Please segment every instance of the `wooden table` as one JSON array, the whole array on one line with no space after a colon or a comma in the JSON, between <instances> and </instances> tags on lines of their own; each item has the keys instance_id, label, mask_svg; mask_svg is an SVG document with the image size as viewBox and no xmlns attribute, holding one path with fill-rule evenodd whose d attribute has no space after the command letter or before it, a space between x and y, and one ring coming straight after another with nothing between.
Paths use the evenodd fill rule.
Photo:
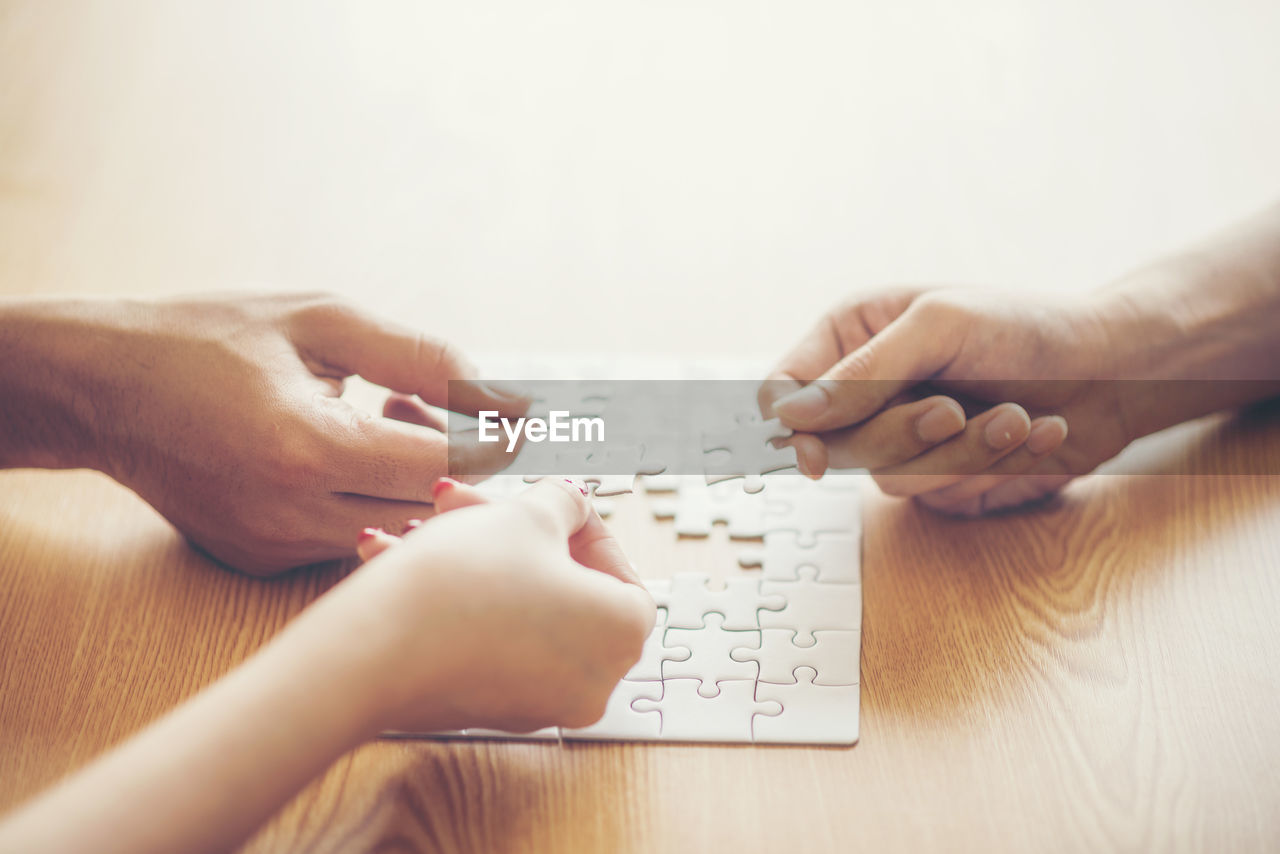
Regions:
<instances>
[{"instance_id":1,"label":"wooden table","mask_svg":"<svg viewBox=\"0 0 1280 854\"><path fill-rule=\"evenodd\" d=\"M653 329L684 353L774 354L843 289L904 274L1077 287L1273 195L1260 179L1280 141L1273 87L1255 75L1270 63L1270 19L1199 20L1188 8L1117 19L1109 30L1055 18L1050 4L1007 19L983 5L943 15L937 34L885 11L874 31L814 25L855 11L684 4L616 24L577 6L495 13L392 4L137 3L0 3L0 293L169 293L265 280L344 291L476 348L612 351L653 349ZM874 495L866 503L862 742L853 749L652 745L376 742L342 759L271 821L245 850L652 851L1263 849L1280 844L1280 629L1280 478L1209 473L1280 468L1280 432L1275 407L1186 427L1153 443L1145 473L1094 476L1038 512L962 523ZM164 521L124 489L93 473L0 472L0 810L9 807L129 734L246 657L345 570L327 565L266 582L228 574L194 554ZM631 501L617 523L639 564L667 568L728 560L726 540L679 544ZM950 68L949 76L902 76L904 93L882 99L883 78L853 73L833 80L825 58L887 68L906 45ZM1179 86L1178 32L1221 47L1200 88ZM1043 116L1023 98L1030 91L1064 92L1093 73L1108 82L1088 104L1061 97ZM918 169L940 127L950 130L951 178ZM1128 99L1147 70L1169 86L1142 92L1149 111L1131 117ZM1190 179L1181 171L1202 150L1230 165ZM1126 44L1150 51L1139 71L1108 47ZM1218 117L1170 135L1171 115ZM1041 62L1037 34L1054 26L1061 39ZM978 30L993 51L969 53L955 46ZM1175 206L1159 194L1178 175L1184 192ZM1024 124L1012 142L1000 124L1011 110ZM990 85L1001 97L964 101L972 86ZM979 194L1000 169L1018 179ZM750 124L767 107L781 124ZM1075 253L1057 252L1065 229ZM1080 168L1058 168L1070 149Z\"/></svg>"}]
</instances>

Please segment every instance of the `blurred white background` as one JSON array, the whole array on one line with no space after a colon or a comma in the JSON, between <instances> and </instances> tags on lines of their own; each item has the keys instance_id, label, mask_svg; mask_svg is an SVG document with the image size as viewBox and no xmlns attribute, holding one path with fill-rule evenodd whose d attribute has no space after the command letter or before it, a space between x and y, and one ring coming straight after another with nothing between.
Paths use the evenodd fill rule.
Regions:
<instances>
[{"instance_id":1,"label":"blurred white background","mask_svg":"<svg viewBox=\"0 0 1280 854\"><path fill-rule=\"evenodd\" d=\"M547 349L773 356L831 303L851 290L902 281L964 281L1027 289L1088 289L1280 196L1280 4L1270 0L1158 2L743 2L692 0L677 2L239 3L160 4L10 12L3 20L0 161L4 184L2 268L18 290L115 292L226 288L252 281L335 290L473 349Z\"/></svg>"}]
</instances>

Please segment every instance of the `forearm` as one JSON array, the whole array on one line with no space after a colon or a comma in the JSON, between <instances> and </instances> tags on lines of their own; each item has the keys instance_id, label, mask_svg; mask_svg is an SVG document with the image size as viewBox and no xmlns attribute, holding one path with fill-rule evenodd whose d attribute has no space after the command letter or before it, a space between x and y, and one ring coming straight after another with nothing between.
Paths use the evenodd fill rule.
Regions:
<instances>
[{"instance_id":1,"label":"forearm","mask_svg":"<svg viewBox=\"0 0 1280 854\"><path fill-rule=\"evenodd\" d=\"M104 301L60 300L56 301L0 300L0 438L0 468L25 466L49 468L101 467L93 426L101 414L103 388L95 379L111 345L108 319L119 311L118 304Z\"/></svg>"},{"instance_id":2,"label":"forearm","mask_svg":"<svg viewBox=\"0 0 1280 854\"><path fill-rule=\"evenodd\" d=\"M350 610L330 594L308 611L257 656L155 724L14 814L0 829L0 850L129 852L222 851L238 843L339 756L380 730L373 666L386 655L376 650L377 635L364 618L351 619Z\"/></svg>"},{"instance_id":3,"label":"forearm","mask_svg":"<svg viewBox=\"0 0 1280 854\"><path fill-rule=\"evenodd\" d=\"M1134 438L1207 413L1238 406L1280 393L1280 204L1209 241L1130 275L1098 295L1098 312L1109 332L1117 379L1139 381L1126 391L1127 417Z\"/></svg>"}]
</instances>

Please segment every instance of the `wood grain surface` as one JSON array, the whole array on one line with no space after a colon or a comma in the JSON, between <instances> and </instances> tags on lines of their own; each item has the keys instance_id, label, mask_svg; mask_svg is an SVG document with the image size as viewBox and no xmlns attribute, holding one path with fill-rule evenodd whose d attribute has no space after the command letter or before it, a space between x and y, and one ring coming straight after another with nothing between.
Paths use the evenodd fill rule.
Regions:
<instances>
[{"instance_id":1,"label":"wood grain surface","mask_svg":"<svg viewBox=\"0 0 1280 854\"><path fill-rule=\"evenodd\" d=\"M1274 850L1280 843L1280 628L1280 477L1211 474L1216 471L1280 470L1280 410L1273 406L1189 426L1149 441L1142 474L1093 475L1034 513L956 522L868 492L865 515L861 742L854 749L385 741L345 756L272 819L244 848L253 852L437 851ZM0 2L0 294L162 294L233 287L248 279L334 289L427 324L468 348L626 350L650 347L663 310L634 293L682 300L661 343L687 353L775 354L851 281L875 281L917 246L905 222L830 275L784 279L781 270L810 251L780 225L773 241L744 248L742 278L723 243L711 261L658 230L613 261L604 231L590 232L585 260L548 261L574 242L545 207L516 212L458 187L538 173L557 141L528 126L529 162L506 160L496 179L483 156L498 135L481 121L486 109L520 111L503 94L520 83L514 70L458 84L389 21L416 4L138 3ZM344 573L341 565L318 566L269 581L238 576L212 565L130 492L92 472L0 472L0 811L50 784L235 666ZM1181 220L1153 193L1130 192L1151 215L1116 209L1138 254L1247 202L1260 184L1255 160L1226 137L1200 140L1234 161L1231 176L1184 185L1202 197ZM636 561L655 575L732 556L722 531L706 543L676 543L669 526L648 524L641 498L623 502L617 524ZM550 34L524 19L515 35L499 26L453 34L465 44L498 41L483 60ZM937 255L964 276L1025 270L977 263L939 229ZM1112 235L1046 211L1084 229L1072 240L1080 255L1120 263ZM711 323L730 288L769 322ZM1147 181L1174 167L1175 149L1135 147ZM731 284L692 286L670 271L696 253L698 276L722 275ZM1047 269L1062 260L1046 244L1014 259ZM959 186L933 201L957 214L975 201ZM1273 154L1272 117L1248 126ZM561 187L577 205L600 198L572 182ZM591 322L626 309L629 322L610 331ZM874 185L857 202L895 210ZM1114 159L1099 174L1119 176L1126 164ZM653 275L652 292L626 279ZM1223 52L1225 69L1247 54ZM525 272L542 291L521 291Z\"/></svg>"}]
</instances>

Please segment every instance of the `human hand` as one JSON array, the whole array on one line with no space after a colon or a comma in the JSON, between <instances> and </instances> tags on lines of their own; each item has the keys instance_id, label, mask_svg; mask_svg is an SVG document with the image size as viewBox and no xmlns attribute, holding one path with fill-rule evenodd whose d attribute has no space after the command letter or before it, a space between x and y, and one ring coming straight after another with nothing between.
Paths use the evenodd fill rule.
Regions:
<instances>
[{"instance_id":1,"label":"human hand","mask_svg":"<svg viewBox=\"0 0 1280 854\"><path fill-rule=\"evenodd\" d=\"M655 621L655 604L580 486L566 480L544 479L512 500L492 503L474 489L446 478L436 488L437 517L399 538L380 532L368 532L361 538L360 555L370 561L334 594L353 606L368 629L354 629L353 637L377 638L378 658L372 669L386 674L367 694L379 698L378 727L408 731L485 727L524 732L554 725L581 727L598 720L615 685L635 663Z\"/></svg>"},{"instance_id":2,"label":"human hand","mask_svg":"<svg viewBox=\"0 0 1280 854\"><path fill-rule=\"evenodd\" d=\"M188 299L151 303L100 303L93 317L94 337L102 342L91 358L94 464L137 492L198 546L227 564L258 575L348 554L359 530L372 525L399 531L405 520L431 514L429 486L447 470L449 445L441 423L424 404L452 406L471 415L481 408L519 414L528 403L473 381L474 368L448 344L370 316L329 296L279 295ZM380 418L361 413L340 398L345 378L356 374L395 391ZM469 472L500 467L493 445L467 464Z\"/></svg>"},{"instance_id":3,"label":"human hand","mask_svg":"<svg viewBox=\"0 0 1280 854\"><path fill-rule=\"evenodd\" d=\"M636 661L655 621L655 606L578 484L546 479L512 500L491 504L470 488L444 478L435 491L441 516L415 529L402 540L379 532L361 539L360 551L372 559L315 602L258 653L172 712L0 821L0 849L18 851L228 851L339 756L386 729L427 732L474 727L529 731L552 725L583 727L600 718L616 683Z\"/></svg>"},{"instance_id":4,"label":"human hand","mask_svg":"<svg viewBox=\"0 0 1280 854\"><path fill-rule=\"evenodd\" d=\"M1089 304L1021 301L980 289L895 289L845 303L830 311L777 367L761 390L761 404L798 432L793 439L804 472L819 476L828 467L869 467L881 488L889 494L910 496L940 511L968 516L1021 504L1049 494L1119 452L1131 439L1115 384L1095 381L1114 376L1116 369L1105 324ZM879 426L894 412L900 425L921 402L902 402L939 392L960 403L971 416L962 432L907 459L884 462L880 445L910 443L914 437L903 428L896 434Z\"/></svg>"}]
</instances>

